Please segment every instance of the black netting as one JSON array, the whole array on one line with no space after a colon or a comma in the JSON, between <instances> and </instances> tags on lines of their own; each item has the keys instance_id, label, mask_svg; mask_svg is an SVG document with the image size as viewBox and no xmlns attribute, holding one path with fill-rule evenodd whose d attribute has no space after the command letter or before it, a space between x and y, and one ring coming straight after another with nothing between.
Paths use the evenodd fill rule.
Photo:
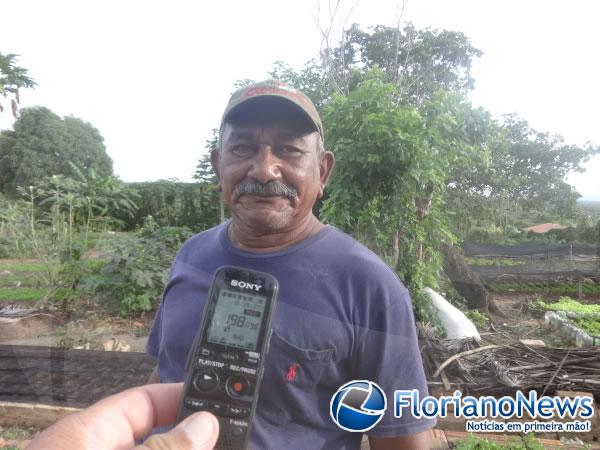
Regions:
<instances>
[{"instance_id":1,"label":"black netting","mask_svg":"<svg viewBox=\"0 0 600 450\"><path fill-rule=\"evenodd\" d=\"M155 365L154 359L143 353L70 350L53 347L23 346L0 345L0 400L5 401L49 404L63 406L86 407L102 398L125 389L146 383Z\"/></svg>"}]
</instances>

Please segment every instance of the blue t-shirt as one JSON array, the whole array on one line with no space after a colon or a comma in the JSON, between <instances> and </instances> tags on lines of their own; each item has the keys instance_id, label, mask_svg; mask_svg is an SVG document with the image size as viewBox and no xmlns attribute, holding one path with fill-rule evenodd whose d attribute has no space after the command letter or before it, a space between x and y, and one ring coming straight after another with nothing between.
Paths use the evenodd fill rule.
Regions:
<instances>
[{"instance_id":1,"label":"blue t-shirt","mask_svg":"<svg viewBox=\"0 0 600 450\"><path fill-rule=\"evenodd\" d=\"M375 381L387 395L388 408L383 419L367 435L381 437L392 437L420 432L434 426L435 420L417 419L405 414L400 418L393 418L393 392L397 389L419 389L422 398L428 392L417 341L409 293L392 270L367 248L332 226L325 226L315 235L295 245L270 253L256 253L241 250L233 246L227 237L228 222L194 236L183 245L177 256L148 340L147 352L157 359L159 376L162 382L181 382L185 379L184 366L199 324L213 274L222 265L245 267L270 273L278 279L280 288L278 302L272 324L273 332L251 434L250 447L256 449L359 449L362 434L343 431L330 418L329 409L332 396L342 384L355 379Z\"/></svg>"}]
</instances>

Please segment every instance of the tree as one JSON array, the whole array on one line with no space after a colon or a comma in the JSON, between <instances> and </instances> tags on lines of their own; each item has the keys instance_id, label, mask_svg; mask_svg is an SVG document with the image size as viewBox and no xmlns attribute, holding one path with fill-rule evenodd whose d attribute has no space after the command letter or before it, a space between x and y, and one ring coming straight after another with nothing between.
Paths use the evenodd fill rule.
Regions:
<instances>
[{"instance_id":1,"label":"tree","mask_svg":"<svg viewBox=\"0 0 600 450\"><path fill-rule=\"evenodd\" d=\"M337 76L338 79L346 78L349 84L348 91L353 89L352 85L361 81L361 74L378 65L384 72L388 82L395 84L399 91L401 101L406 102L418 107L424 104L426 100L433 98L440 89L451 92L465 93L473 88L474 81L470 74L471 63L473 58L481 56L482 52L471 45L469 39L461 32L442 30L418 30L410 23L403 29L378 25L371 28L369 32L362 31L357 24L353 24L346 32L339 47L333 49L333 58L334 70L348 71L345 75Z\"/></svg>"},{"instance_id":2,"label":"tree","mask_svg":"<svg viewBox=\"0 0 600 450\"><path fill-rule=\"evenodd\" d=\"M205 146L206 151L200 159L196 167L196 170L192 177L202 183L207 183L216 184L218 180L211 164L210 153L218 147L219 130L215 128L211 133L211 137L206 141Z\"/></svg>"},{"instance_id":3,"label":"tree","mask_svg":"<svg viewBox=\"0 0 600 450\"><path fill-rule=\"evenodd\" d=\"M49 174L71 177L76 175L72 167L76 167L84 172L93 169L99 177L112 175L112 162L106 151L102 137L97 129L90 124L74 117L66 117L62 119L45 107L24 108L12 129L0 132L0 191L10 196L15 196L18 186L26 186L34 184Z\"/></svg>"},{"instance_id":4,"label":"tree","mask_svg":"<svg viewBox=\"0 0 600 450\"><path fill-rule=\"evenodd\" d=\"M373 68L362 82L347 96L335 95L324 110L323 117L326 126L326 141L336 155L337 163L329 188L329 197L322 209L323 217L363 241L388 262L419 301L419 293L423 287L437 285L437 273L441 266L440 241L454 241L448 229L444 205L444 195L450 168L456 165L469 166L483 150L469 140L468 127L477 122L485 122L485 115L474 109L459 96L440 92L424 105L421 112L412 106L400 104L398 100L401 95L396 85L388 82L385 73ZM422 315L425 310L417 308L417 315Z\"/></svg>"},{"instance_id":5,"label":"tree","mask_svg":"<svg viewBox=\"0 0 600 450\"><path fill-rule=\"evenodd\" d=\"M463 237L468 236L470 228L475 226L484 227L492 225L508 230L532 221L542 221L574 219L576 214L576 201L579 195L565 180L566 175L573 171L583 171L581 164L599 152L600 148L589 145L582 147L564 144L562 137L536 131L524 120L509 114L499 123L490 124L484 137L486 146L490 152L491 159L489 164L481 162L470 167L454 167L450 180L451 188L447 193L451 211L459 212L466 210L480 212L475 216L470 218L472 222L466 229L459 225ZM464 227L464 217L458 220Z\"/></svg>"},{"instance_id":6,"label":"tree","mask_svg":"<svg viewBox=\"0 0 600 450\"><path fill-rule=\"evenodd\" d=\"M19 88L30 88L36 85L35 81L27 75L27 70L16 65L16 59L18 55L12 54L5 54L0 53L0 96L6 98L10 98L12 113L15 118L17 115L17 106L20 102ZM4 110L4 105L0 102L0 113Z\"/></svg>"},{"instance_id":7,"label":"tree","mask_svg":"<svg viewBox=\"0 0 600 450\"><path fill-rule=\"evenodd\" d=\"M212 198L216 195L218 181L217 177L212 167L211 160L211 153L218 148L219 140L219 129L214 128L212 131L211 137L206 141L205 146L206 151L199 161L194 174L193 178L198 180L201 184L202 190L208 198ZM221 223L225 221L225 205L222 196L218 194L219 200L219 215ZM245 86L248 79L240 82L238 81L239 87Z\"/></svg>"},{"instance_id":8,"label":"tree","mask_svg":"<svg viewBox=\"0 0 600 450\"><path fill-rule=\"evenodd\" d=\"M307 62L300 71L296 71L292 68L281 61L276 61L272 70L268 75L272 78L284 82L300 90L309 97L317 109L321 110L333 94L334 90L325 77L321 67L313 60Z\"/></svg>"}]
</instances>

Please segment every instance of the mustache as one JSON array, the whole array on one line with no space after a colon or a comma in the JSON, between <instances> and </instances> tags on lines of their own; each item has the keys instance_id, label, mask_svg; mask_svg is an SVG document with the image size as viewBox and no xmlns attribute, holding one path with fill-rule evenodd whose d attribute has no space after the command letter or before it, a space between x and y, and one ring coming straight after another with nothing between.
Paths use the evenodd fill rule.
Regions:
<instances>
[{"instance_id":1,"label":"mustache","mask_svg":"<svg viewBox=\"0 0 600 450\"><path fill-rule=\"evenodd\" d=\"M293 187L279 181L274 180L263 184L252 180L245 180L235 185L233 193L238 196L249 194L266 194L282 196L291 199L296 199L298 195L297 190Z\"/></svg>"}]
</instances>

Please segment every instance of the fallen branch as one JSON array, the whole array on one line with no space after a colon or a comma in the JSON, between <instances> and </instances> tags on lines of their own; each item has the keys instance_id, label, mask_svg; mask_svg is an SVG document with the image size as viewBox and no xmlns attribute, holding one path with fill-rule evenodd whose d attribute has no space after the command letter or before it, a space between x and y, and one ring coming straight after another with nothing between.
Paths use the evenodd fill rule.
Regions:
<instances>
[{"instance_id":1,"label":"fallen branch","mask_svg":"<svg viewBox=\"0 0 600 450\"><path fill-rule=\"evenodd\" d=\"M442 370L451 363L456 360L460 358L468 355L495 348L499 348L504 346L496 345L489 345L487 346L481 347L463 352L454 355L449 358L442 363L438 368L433 375L434 378L437 378Z\"/></svg>"}]
</instances>

